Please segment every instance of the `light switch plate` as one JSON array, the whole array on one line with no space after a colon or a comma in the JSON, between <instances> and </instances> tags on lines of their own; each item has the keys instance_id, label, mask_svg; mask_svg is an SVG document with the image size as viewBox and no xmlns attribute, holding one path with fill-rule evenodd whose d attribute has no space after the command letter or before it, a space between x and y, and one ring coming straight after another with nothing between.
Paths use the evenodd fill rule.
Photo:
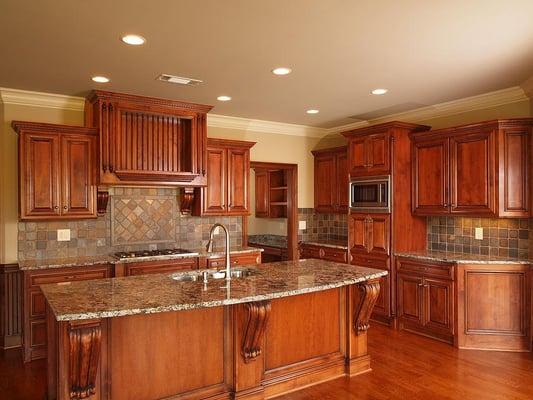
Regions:
<instances>
[{"instance_id":1,"label":"light switch plate","mask_svg":"<svg viewBox=\"0 0 533 400\"><path fill-rule=\"evenodd\" d=\"M57 232L57 241L70 241L71 235L70 229L58 229Z\"/></svg>"},{"instance_id":2,"label":"light switch plate","mask_svg":"<svg viewBox=\"0 0 533 400\"><path fill-rule=\"evenodd\" d=\"M305 230L306 228L306 222L304 219L303 221L299 221L299 230Z\"/></svg>"},{"instance_id":3,"label":"light switch plate","mask_svg":"<svg viewBox=\"0 0 533 400\"><path fill-rule=\"evenodd\" d=\"M483 240L483 228L481 227L476 227L475 230L475 239L478 240Z\"/></svg>"}]
</instances>

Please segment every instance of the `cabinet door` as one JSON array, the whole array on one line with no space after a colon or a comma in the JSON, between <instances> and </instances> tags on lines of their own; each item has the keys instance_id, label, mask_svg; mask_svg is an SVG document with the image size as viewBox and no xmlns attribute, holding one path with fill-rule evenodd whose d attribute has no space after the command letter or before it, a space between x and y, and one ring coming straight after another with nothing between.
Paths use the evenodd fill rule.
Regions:
<instances>
[{"instance_id":1,"label":"cabinet door","mask_svg":"<svg viewBox=\"0 0 533 400\"><path fill-rule=\"evenodd\" d=\"M403 321L423 327L423 314L422 297L423 281L422 277L402 274L397 274L397 281L398 311L398 317L402 323Z\"/></svg>"},{"instance_id":2,"label":"cabinet door","mask_svg":"<svg viewBox=\"0 0 533 400\"><path fill-rule=\"evenodd\" d=\"M250 162L249 161L249 149L239 149L229 148L228 151L228 202L227 209L230 214L234 214L243 215L248 213L248 186Z\"/></svg>"},{"instance_id":3,"label":"cabinet door","mask_svg":"<svg viewBox=\"0 0 533 400\"><path fill-rule=\"evenodd\" d=\"M390 243L390 214L369 214L366 219L366 228L368 240L367 250L369 254L378 256L385 255L389 255Z\"/></svg>"},{"instance_id":4,"label":"cabinet door","mask_svg":"<svg viewBox=\"0 0 533 400\"><path fill-rule=\"evenodd\" d=\"M349 199L349 181L348 160L348 156L346 152L341 153L337 153L336 160L336 172L337 176L336 183L336 205L337 203L336 211L340 213L345 213L348 211Z\"/></svg>"},{"instance_id":5,"label":"cabinet door","mask_svg":"<svg viewBox=\"0 0 533 400\"><path fill-rule=\"evenodd\" d=\"M457 135L450 138L450 153L451 213L461 213L495 215L495 163L494 132L476 132Z\"/></svg>"},{"instance_id":6,"label":"cabinet door","mask_svg":"<svg viewBox=\"0 0 533 400\"><path fill-rule=\"evenodd\" d=\"M448 203L449 178L448 159L448 153L449 143L447 138L429 140L414 142L412 148L412 204L414 214L425 215L445 214L449 212Z\"/></svg>"},{"instance_id":7,"label":"cabinet door","mask_svg":"<svg viewBox=\"0 0 533 400\"><path fill-rule=\"evenodd\" d=\"M256 217L261 218L269 218L269 174L267 170L263 170L255 169L255 213Z\"/></svg>"},{"instance_id":8,"label":"cabinet door","mask_svg":"<svg viewBox=\"0 0 533 400\"><path fill-rule=\"evenodd\" d=\"M530 129L526 128L503 129L499 134L499 168L503 175L500 175L499 190L499 217L528 217L530 190L528 176L528 159L529 133Z\"/></svg>"},{"instance_id":9,"label":"cabinet door","mask_svg":"<svg viewBox=\"0 0 533 400\"><path fill-rule=\"evenodd\" d=\"M352 176L365 175L367 169L368 163L368 153L366 143L366 137L352 138L349 143L349 157L350 163L349 168L349 172Z\"/></svg>"},{"instance_id":10,"label":"cabinet door","mask_svg":"<svg viewBox=\"0 0 533 400\"><path fill-rule=\"evenodd\" d=\"M318 212L334 212L334 207L336 194L335 179L335 157L333 153L328 153L315 156L314 163L315 178L314 185L315 210Z\"/></svg>"},{"instance_id":11,"label":"cabinet door","mask_svg":"<svg viewBox=\"0 0 533 400\"><path fill-rule=\"evenodd\" d=\"M428 278L425 278L423 286L424 288L424 324L426 328L436 333L453 334L453 318L454 314L453 285L452 281Z\"/></svg>"},{"instance_id":12,"label":"cabinet door","mask_svg":"<svg viewBox=\"0 0 533 400\"><path fill-rule=\"evenodd\" d=\"M226 211L226 190L227 186L226 165L227 167L226 156L227 152L224 148L208 147L207 152L207 187L204 188L203 198L204 202L203 209L203 214L211 214L215 215L223 213Z\"/></svg>"},{"instance_id":13,"label":"cabinet door","mask_svg":"<svg viewBox=\"0 0 533 400\"><path fill-rule=\"evenodd\" d=\"M349 214L349 249L351 254L353 253L366 254L369 245L369 241L367 227L367 214Z\"/></svg>"},{"instance_id":14,"label":"cabinet door","mask_svg":"<svg viewBox=\"0 0 533 400\"><path fill-rule=\"evenodd\" d=\"M85 216L90 217L96 215L95 205L96 201L96 188L93 181L94 159L94 147L95 141L93 137L78 135L63 135L61 139L61 157L62 167L61 171L62 201L61 213L65 216Z\"/></svg>"},{"instance_id":15,"label":"cabinet door","mask_svg":"<svg viewBox=\"0 0 533 400\"><path fill-rule=\"evenodd\" d=\"M60 169L59 150L60 146L59 135L49 134L37 134L23 133L19 139L20 184L20 219L40 217L54 217L60 215Z\"/></svg>"},{"instance_id":16,"label":"cabinet door","mask_svg":"<svg viewBox=\"0 0 533 400\"><path fill-rule=\"evenodd\" d=\"M385 133L381 134L375 134L368 136L365 146L365 151L367 154L367 158L368 166L366 172L367 175L371 175L388 174L390 171L390 144L389 135Z\"/></svg>"}]
</instances>

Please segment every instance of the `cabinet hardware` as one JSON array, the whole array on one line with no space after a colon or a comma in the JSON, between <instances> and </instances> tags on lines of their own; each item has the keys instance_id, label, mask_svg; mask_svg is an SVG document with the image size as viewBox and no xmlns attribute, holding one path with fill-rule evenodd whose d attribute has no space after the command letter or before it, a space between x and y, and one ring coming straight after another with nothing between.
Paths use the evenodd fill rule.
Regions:
<instances>
[{"instance_id":1,"label":"cabinet hardware","mask_svg":"<svg viewBox=\"0 0 533 400\"><path fill-rule=\"evenodd\" d=\"M63 206L63 209L67 210L69 208L66 206L67 205Z\"/></svg>"},{"instance_id":2,"label":"cabinet hardware","mask_svg":"<svg viewBox=\"0 0 533 400\"><path fill-rule=\"evenodd\" d=\"M55 205L57 206L54 206L54 209L57 209L55 210L59 209L59 206Z\"/></svg>"}]
</instances>

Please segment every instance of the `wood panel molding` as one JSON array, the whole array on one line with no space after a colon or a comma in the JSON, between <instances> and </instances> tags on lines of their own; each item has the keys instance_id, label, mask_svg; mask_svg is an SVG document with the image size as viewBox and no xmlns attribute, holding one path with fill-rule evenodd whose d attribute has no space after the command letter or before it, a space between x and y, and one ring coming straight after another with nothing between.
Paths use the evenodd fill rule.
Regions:
<instances>
[{"instance_id":1,"label":"wood panel molding","mask_svg":"<svg viewBox=\"0 0 533 400\"><path fill-rule=\"evenodd\" d=\"M367 331L369 327L369 322L372 312L380 291L380 284L378 280L372 280L356 286L360 296L354 296L354 298L357 303L354 307L353 324L353 328L358 336L359 335Z\"/></svg>"},{"instance_id":2,"label":"wood panel molding","mask_svg":"<svg viewBox=\"0 0 533 400\"><path fill-rule=\"evenodd\" d=\"M101 343L102 334L101 329L101 322L92 320L79 323L69 323L69 343L70 347L69 358L69 377L70 399L75 400L89 398L96 394L96 381L100 359Z\"/></svg>"},{"instance_id":3,"label":"wood panel molding","mask_svg":"<svg viewBox=\"0 0 533 400\"><path fill-rule=\"evenodd\" d=\"M0 349L5 349L9 348L20 347L22 339L22 277L17 264L0 264Z\"/></svg>"},{"instance_id":4,"label":"wood panel molding","mask_svg":"<svg viewBox=\"0 0 533 400\"><path fill-rule=\"evenodd\" d=\"M260 301L258 302L245 303L243 306L248 314L244 328L244 332L241 350L241 355L243 356L245 363L248 363L255 360L262 352L261 346L266 329L271 309L271 301Z\"/></svg>"}]
</instances>

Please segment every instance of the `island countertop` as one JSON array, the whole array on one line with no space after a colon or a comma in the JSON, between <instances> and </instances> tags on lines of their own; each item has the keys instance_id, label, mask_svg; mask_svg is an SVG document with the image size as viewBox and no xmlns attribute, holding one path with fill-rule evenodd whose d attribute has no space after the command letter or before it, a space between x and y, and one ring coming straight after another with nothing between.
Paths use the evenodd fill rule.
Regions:
<instances>
[{"instance_id":1,"label":"island countertop","mask_svg":"<svg viewBox=\"0 0 533 400\"><path fill-rule=\"evenodd\" d=\"M388 271L312 259L262 264L254 267L254 274L245 278L231 280L228 290L225 280L210 280L206 285L201 281L177 281L172 278L173 274L153 274L121 278L113 278L42 285L41 289L57 321L67 321L117 317L129 315L157 313L219 306L265 300L321 291L359 283L386 275ZM185 272L177 274L189 274Z\"/></svg>"}]
</instances>

